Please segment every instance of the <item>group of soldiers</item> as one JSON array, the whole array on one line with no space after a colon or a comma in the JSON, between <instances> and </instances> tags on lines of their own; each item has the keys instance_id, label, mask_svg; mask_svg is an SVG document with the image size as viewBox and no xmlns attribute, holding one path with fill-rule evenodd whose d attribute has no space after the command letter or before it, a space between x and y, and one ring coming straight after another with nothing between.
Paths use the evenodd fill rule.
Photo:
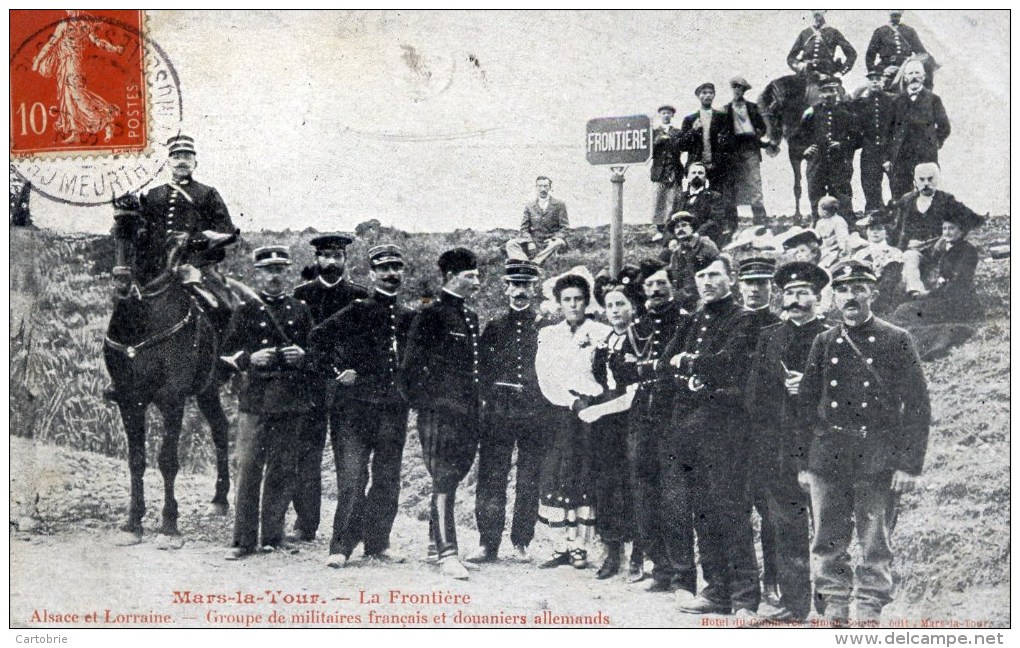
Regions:
<instances>
[{"instance_id":1,"label":"group of soldiers","mask_svg":"<svg viewBox=\"0 0 1020 648\"><path fill-rule=\"evenodd\" d=\"M888 175L893 198L911 191L915 166L938 161L938 152L952 130L941 99L931 91L935 64L913 29L901 22L903 11L891 11L889 23L875 30L866 54L868 85L848 94L841 79L856 64L857 52L839 31L825 22L825 11L812 11L814 24L800 32L786 59L797 78L784 86L783 102L795 103L803 99L807 107L796 125L783 124L791 150L802 151L807 163L808 198L815 218L818 201L827 194L839 200L839 211L849 222L853 215L851 183L855 150L860 149L861 186L867 211L883 209L883 178ZM686 116L678 129L672 123L677 110L669 104L658 108L661 125L654 129L651 181L657 186L653 220L658 230L654 240L661 239L668 216L680 210L698 214L697 231L723 246L736 231L738 206L749 204L755 224L765 224L767 217L763 201L760 168L763 148L773 155L778 152L777 115L763 115L763 111L780 108L760 105L743 98L752 85L740 75L730 81L734 99L720 110L711 107L717 92L713 83L702 83L694 90L700 104L697 111Z\"/></svg>"}]
</instances>

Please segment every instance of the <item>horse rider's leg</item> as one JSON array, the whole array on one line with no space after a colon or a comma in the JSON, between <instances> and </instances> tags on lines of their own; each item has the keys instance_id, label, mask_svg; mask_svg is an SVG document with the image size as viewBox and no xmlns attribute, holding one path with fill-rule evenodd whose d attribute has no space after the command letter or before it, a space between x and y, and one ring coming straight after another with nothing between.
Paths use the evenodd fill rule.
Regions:
<instances>
[{"instance_id":1,"label":"horse rider's leg","mask_svg":"<svg viewBox=\"0 0 1020 648\"><path fill-rule=\"evenodd\" d=\"M128 462L130 474L130 504L128 520L121 530L138 535L143 534L142 521L145 513L144 490L144 475L146 467L146 458L145 443L146 439L145 420L146 407L132 399L123 398L118 403L127 436L128 448Z\"/></svg>"},{"instance_id":2,"label":"horse rider's leg","mask_svg":"<svg viewBox=\"0 0 1020 648\"><path fill-rule=\"evenodd\" d=\"M795 200L795 211L794 216L799 221L803 216L800 205L802 194L802 185L801 174L802 158L790 150L790 161L794 179L794 184L793 188Z\"/></svg>"},{"instance_id":3,"label":"horse rider's leg","mask_svg":"<svg viewBox=\"0 0 1020 648\"><path fill-rule=\"evenodd\" d=\"M218 384L214 381L202 392L198 394L196 398L198 407L204 417L209 424L212 438L216 453L216 479L214 496L211 503L213 513L219 515L226 515L229 506L227 497L230 489L228 447L229 422L223 410L220 398Z\"/></svg>"},{"instance_id":4,"label":"horse rider's leg","mask_svg":"<svg viewBox=\"0 0 1020 648\"><path fill-rule=\"evenodd\" d=\"M183 418L184 402L169 404L160 406L164 421L164 437L158 459L158 463L164 482L164 505L162 515L161 533L173 536L179 534L178 525L178 507L174 492L175 481L179 468L178 448Z\"/></svg>"},{"instance_id":5,"label":"horse rider's leg","mask_svg":"<svg viewBox=\"0 0 1020 648\"><path fill-rule=\"evenodd\" d=\"M810 209L812 226L818 217L817 206L818 202L826 193L826 185L829 179L828 176L830 172L829 165L826 161L822 152L807 161L806 177L807 181L808 197Z\"/></svg>"}]
</instances>

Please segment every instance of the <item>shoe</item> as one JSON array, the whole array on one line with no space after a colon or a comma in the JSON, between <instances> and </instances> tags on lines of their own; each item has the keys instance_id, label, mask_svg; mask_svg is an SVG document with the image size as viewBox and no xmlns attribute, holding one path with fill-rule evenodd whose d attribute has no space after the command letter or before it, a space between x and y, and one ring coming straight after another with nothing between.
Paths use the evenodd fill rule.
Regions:
<instances>
[{"instance_id":1,"label":"shoe","mask_svg":"<svg viewBox=\"0 0 1020 648\"><path fill-rule=\"evenodd\" d=\"M692 599L679 605L679 611L694 614L729 614L732 608L728 602L723 602L715 601L702 595L698 595Z\"/></svg>"},{"instance_id":2,"label":"shoe","mask_svg":"<svg viewBox=\"0 0 1020 648\"><path fill-rule=\"evenodd\" d=\"M407 559L403 556L398 554L392 553L387 550L376 552L364 554L364 559L385 564L402 564L407 562Z\"/></svg>"},{"instance_id":3,"label":"shoe","mask_svg":"<svg viewBox=\"0 0 1020 648\"><path fill-rule=\"evenodd\" d=\"M652 593L670 593L675 591L676 589L669 580L659 580L653 579L651 583L645 588L645 592Z\"/></svg>"},{"instance_id":4,"label":"shoe","mask_svg":"<svg viewBox=\"0 0 1020 648\"><path fill-rule=\"evenodd\" d=\"M228 551L224 558L229 561L236 561L255 554L255 550L253 548L243 547L234 547Z\"/></svg>"},{"instance_id":5,"label":"shoe","mask_svg":"<svg viewBox=\"0 0 1020 648\"><path fill-rule=\"evenodd\" d=\"M533 561L532 557L528 552L527 547L523 545L514 545L511 557L515 562L525 563L529 563Z\"/></svg>"},{"instance_id":6,"label":"shoe","mask_svg":"<svg viewBox=\"0 0 1020 648\"><path fill-rule=\"evenodd\" d=\"M430 542L428 546L426 562L429 564L437 564L439 560L437 547L434 542Z\"/></svg>"},{"instance_id":7,"label":"shoe","mask_svg":"<svg viewBox=\"0 0 1020 648\"><path fill-rule=\"evenodd\" d=\"M266 553L282 552L292 554L296 554L300 552L300 549L294 545L286 541L282 541L277 543L270 543L264 544L261 548L261 552Z\"/></svg>"},{"instance_id":8,"label":"shoe","mask_svg":"<svg viewBox=\"0 0 1020 648\"><path fill-rule=\"evenodd\" d=\"M469 580L469 575L468 570L460 561L458 557L455 555L440 560L440 571L447 576L459 580Z\"/></svg>"},{"instance_id":9,"label":"shoe","mask_svg":"<svg viewBox=\"0 0 1020 648\"><path fill-rule=\"evenodd\" d=\"M589 563L587 559L587 551L582 549L573 549L569 552L570 558L570 564L577 569L585 569L588 567Z\"/></svg>"},{"instance_id":10,"label":"shoe","mask_svg":"<svg viewBox=\"0 0 1020 648\"><path fill-rule=\"evenodd\" d=\"M325 561L326 566L331 568L340 569L346 566L348 560L347 556L340 554L330 554Z\"/></svg>"},{"instance_id":11,"label":"shoe","mask_svg":"<svg viewBox=\"0 0 1020 648\"><path fill-rule=\"evenodd\" d=\"M798 622L802 620L790 610L782 606L763 605L759 609L758 613L760 617L768 621L785 622Z\"/></svg>"},{"instance_id":12,"label":"shoe","mask_svg":"<svg viewBox=\"0 0 1020 648\"><path fill-rule=\"evenodd\" d=\"M491 549L483 545L474 553L466 557L465 561L474 564L495 563L498 559L498 552Z\"/></svg>"},{"instance_id":13,"label":"shoe","mask_svg":"<svg viewBox=\"0 0 1020 648\"><path fill-rule=\"evenodd\" d=\"M628 572L628 583L637 583L646 579L647 575L644 569L643 560L636 562L632 560L629 565Z\"/></svg>"},{"instance_id":14,"label":"shoe","mask_svg":"<svg viewBox=\"0 0 1020 648\"><path fill-rule=\"evenodd\" d=\"M571 564L572 559L569 551L556 551L551 558L538 565L539 568L543 569L554 568Z\"/></svg>"},{"instance_id":15,"label":"shoe","mask_svg":"<svg viewBox=\"0 0 1020 648\"><path fill-rule=\"evenodd\" d=\"M296 530L292 533L287 535L285 539L287 542L296 543L305 543L314 542L315 538L315 533L309 534L302 531Z\"/></svg>"},{"instance_id":16,"label":"shoe","mask_svg":"<svg viewBox=\"0 0 1020 648\"><path fill-rule=\"evenodd\" d=\"M751 627L757 627L763 623L765 619L749 608L741 608L736 611L734 616L737 621L738 626Z\"/></svg>"},{"instance_id":17,"label":"shoe","mask_svg":"<svg viewBox=\"0 0 1020 648\"><path fill-rule=\"evenodd\" d=\"M603 580L608 579L619 573L621 566L620 556L618 551L611 551L608 555L596 574L596 579Z\"/></svg>"}]
</instances>

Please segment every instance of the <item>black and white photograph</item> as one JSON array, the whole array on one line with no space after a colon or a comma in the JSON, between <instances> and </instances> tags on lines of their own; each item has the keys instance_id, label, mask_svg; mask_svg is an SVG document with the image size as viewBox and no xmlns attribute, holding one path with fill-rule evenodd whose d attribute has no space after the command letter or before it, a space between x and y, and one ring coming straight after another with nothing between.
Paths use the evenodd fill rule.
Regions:
<instances>
[{"instance_id":1,"label":"black and white photograph","mask_svg":"<svg viewBox=\"0 0 1020 648\"><path fill-rule=\"evenodd\" d=\"M75 643L87 628L126 642L122 629L676 629L710 639L750 629L785 642L1003 644L1011 629L1010 330L1010 12L1006 10L620 10L355 10L31 9L18 2L9 23L9 637L22 643Z\"/></svg>"}]
</instances>

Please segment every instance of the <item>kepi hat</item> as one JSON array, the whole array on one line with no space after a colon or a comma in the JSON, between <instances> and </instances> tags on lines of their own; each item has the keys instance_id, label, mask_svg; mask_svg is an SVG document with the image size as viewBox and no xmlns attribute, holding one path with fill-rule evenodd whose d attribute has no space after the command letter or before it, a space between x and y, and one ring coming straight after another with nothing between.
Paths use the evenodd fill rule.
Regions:
<instances>
[{"instance_id":1,"label":"kepi hat","mask_svg":"<svg viewBox=\"0 0 1020 648\"><path fill-rule=\"evenodd\" d=\"M194 140L191 136L180 134L169 137L166 144L170 155L180 152L195 154L196 152L194 144Z\"/></svg>"},{"instance_id":2,"label":"kepi hat","mask_svg":"<svg viewBox=\"0 0 1020 648\"><path fill-rule=\"evenodd\" d=\"M257 247L253 252L254 267L258 268L276 265L291 265L292 263L290 251L288 246L277 245Z\"/></svg>"},{"instance_id":3,"label":"kepi hat","mask_svg":"<svg viewBox=\"0 0 1020 648\"><path fill-rule=\"evenodd\" d=\"M843 283L858 281L863 281L872 283L876 283L878 280L870 264L856 260L846 260L839 263L833 268L831 282L833 286Z\"/></svg>"},{"instance_id":4,"label":"kepi hat","mask_svg":"<svg viewBox=\"0 0 1020 648\"><path fill-rule=\"evenodd\" d=\"M342 233L330 233L321 235L311 239L310 243L317 251L326 250L343 250L354 241L353 235Z\"/></svg>"},{"instance_id":5,"label":"kepi hat","mask_svg":"<svg viewBox=\"0 0 1020 648\"><path fill-rule=\"evenodd\" d=\"M504 272L503 277L505 280L519 282L535 282L539 280L541 272L538 265L529 260L513 259L506 259L504 266Z\"/></svg>"},{"instance_id":6,"label":"kepi hat","mask_svg":"<svg viewBox=\"0 0 1020 648\"><path fill-rule=\"evenodd\" d=\"M402 248L393 244L381 244L371 248L368 253L370 267L374 267L386 264L395 263L404 265L402 253Z\"/></svg>"}]
</instances>

